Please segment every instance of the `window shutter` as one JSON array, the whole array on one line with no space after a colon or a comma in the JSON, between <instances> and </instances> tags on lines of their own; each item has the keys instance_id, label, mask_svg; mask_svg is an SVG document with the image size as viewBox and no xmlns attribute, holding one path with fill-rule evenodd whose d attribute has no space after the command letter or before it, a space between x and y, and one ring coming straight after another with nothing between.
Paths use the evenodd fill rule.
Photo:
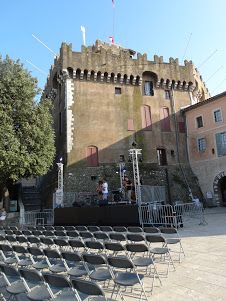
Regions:
<instances>
[{"instance_id":1,"label":"window shutter","mask_svg":"<svg viewBox=\"0 0 226 301\"><path fill-rule=\"evenodd\" d=\"M152 125L151 122L151 113L150 106L144 106L145 113L146 125L146 130L151 130Z\"/></svg>"},{"instance_id":2,"label":"window shutter","mask_svg":"<svg viewBox=\"0 0 226 301\"><path fill-rule=\"evenodd\" d=\"M168 107L163 107L160 112L161 126L161 130L165 132L169 132L171 131L170 124L169 109Z\"/></svg>"},{"instance_id":3,"label":"window shutter","mask_svg":"<svg viewBox=\"0 0 226 301\"><path fill-rule=\"evenodd\" d=\"M98 165L98 151L97 147L93 146L91 146L87 148L87 165L91 167L99 166Z\"/></svg>"},{"instance_id":4,"label":"window shutter","mask_svg":"<svg viewBox=\"0 0 226 301\"><path fill-rule=\"evenodd\" d=\"M134 131L134 123L133 119L128 119L128 131Z\"/></svg>"},{"instance_id":5,"label":"window shutter","mask_svg":"<svg viewBox=\"0 0 226 301\"><path fill-rule=\"evenodd\" d=\"M142 124L142 126L143 130L146 126L145 111L144 106L142 106L141 109Z\"/></svg>"},{"instance_id":6,"label":"window shutter","mask_svg":"<svg viewBox=\"0 0 226 301\"><path fill-rule=\"evenodd\" d=\"M142 128L145 130L152 130L151 113L151 111L150 106L146 105L145 105L141 107L141 111L142 123Z\"/></svg>"},{"instance_id":7,"label":"window shutter","mask_svg":"<svg viewBox=\"0 0 226 301\"><path fill-rule=\"evenodd\" d=\"M218 156L226 156L226 148L222 142L222 135L224 135L224 133L217 133L216 136L216 140L217 152Z\"/></svg>"}]
</instances>

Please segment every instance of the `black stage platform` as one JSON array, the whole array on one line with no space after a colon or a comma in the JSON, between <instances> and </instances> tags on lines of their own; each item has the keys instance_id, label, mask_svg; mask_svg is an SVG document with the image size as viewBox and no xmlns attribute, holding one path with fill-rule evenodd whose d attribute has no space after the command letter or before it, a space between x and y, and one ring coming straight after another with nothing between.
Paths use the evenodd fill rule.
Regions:
<instances>
[{"instance_id":1,"label":"black stage platform","mask_svg":"<svg viewBox=\"0 0 226 301\"><path fill-rule=\"evenodd\" d=\"M107 205L109 206L95 207L76 207L56 208L54 211L54 224L57 225L114 225L139 225L138 209L137 205Z\"/></svg>"}]
</instances>

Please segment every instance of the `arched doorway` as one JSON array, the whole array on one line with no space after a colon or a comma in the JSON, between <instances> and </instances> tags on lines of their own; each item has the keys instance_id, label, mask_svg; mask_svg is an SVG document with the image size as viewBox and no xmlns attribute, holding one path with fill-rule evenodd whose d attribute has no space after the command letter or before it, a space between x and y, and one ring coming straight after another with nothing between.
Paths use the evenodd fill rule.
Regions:
<instances>
[{"instance_id":1,"label":"arched doorway","mask_svg":"<svg viewBox=\"0 0 226 301\"><path fill-rule=\"evenodd\" d=\"M226 171L224 171L222 172L216 176L213 183L214 197L218 206L226 206Z\"/></svg>"},{"instance_id":2,"label":"arched doorway","mask_svg":"<svg viewBox=\"0 0 226 301\"><path fill-rule=\"evenodd\" d=\"M226 176L222 177L219 181L219 192L221 195L221 200L222 200L221 204L224 206L226 206Z\"/></svg>"}]
</instances>

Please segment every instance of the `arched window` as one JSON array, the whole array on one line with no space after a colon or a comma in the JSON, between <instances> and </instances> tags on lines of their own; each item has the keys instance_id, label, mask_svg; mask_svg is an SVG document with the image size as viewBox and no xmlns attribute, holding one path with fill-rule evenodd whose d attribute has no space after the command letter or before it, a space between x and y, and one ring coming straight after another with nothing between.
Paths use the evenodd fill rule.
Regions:
<instances>
[{"instance_id":1,"label":"arched window","mask_svg":"<svg viewBox=\"0 0 226 301\"><path fill-rule=\"evenodd\" d=\"M101 72L99 70L97 73L97 81L101 81Z\"/></svg>"},{"instance_id":2,"label":"arched window","mask_svg":"<svg viewBox=\"0 0 226 301\"><path fill-rule=\"evenodd\" d=\"M88 78L88 70L86 68L84 71L84 80L87 80Z\"/></svg>"},{"instance_id":3,"label":"arched window","mask_svg":"<svg viewBox=\"0 0 226 301\"><path fill-rule=\"evenodd\" d=\"M169 109L168 107L165 107L161 108L160 114L161 130L164 132L169 132L171 131L170 122Z\"/></svg>"},{"instance_id":4,"label":"arched window","mask_svg":"<svg viewBox=\"0 0 226 301\"><path fill-rule=\"evenodd\" d=\"M104 82L107 82L108 80L108 73L106 71L104 74Z\"/></svg>"},{"instance_id":5,"label":"arched window","mask_svg":"<svg viewBox=\"0 0 226 301\"><path fill-rule=\"evenodd\" d=\"M124 74L123 83L126 84L127 84L127 78L128 78L127 74Z\"/></svg>"},{"instance_id":6,"label":"arched window","mask_svg":"<svg viewBox=\"0 0 226 301\"><path fill-rule=\"evenodd\" d=\"M121 74L119 72L117 75L117 83L120 83L121 78Z\"/></svg>"},{"instance_id":7,"label":"arched window","mask_svg":"<svg viewBox=\"0 0 226 301\"><path fill-rule=\"evenodd\" d=\"M94 77L95 71L92 70L91 72L90 79L92 81L94 81Z\"/></svg>"},{"instance_id":8,"label":"arched window","mask_svg":"<svg viewBox=\"0 0 226 301\"><path fill-rule=\"evenodd\" d=\"M140 80L140 76L136 76L136 80L135 84L138 85L139 85Z\"/></svg>"},{"instance_id":9,"label":"arched window","mask_svg":"<svg viewBox=\"0 0 226 301\"><path fill-rule=\"evenodd\" d=\"M95 167L99 165L98 160L98 148L95 146L88 146L86 150L86 156L87 162L87 166L91 167Z\"/></svg>"},{"instance_id":10,"label":"arched window","mask_svg":"<svg viewBox=\"0 0 226 301\"><path fill-rule=\"evenodd\" d=\"M114 83L115 74L113 73L111 73L111 75L110 82L113 83Z\"/></svg>"},{"instance_id":11,"label":"arched window","mask_svg":"<svg viewBox=\"0 0 226 301\"><path fill-rule=\"evenodd\" d=\"M143 105L141 108L141 112L142 124L142 128L145 130L150 130L148 131L152 130L151 112L151 110L150 106L146 105Z\"/></svg>"},{"instance_id":12,"label":"arched window","mask_svg":"<svg viewBox=\"0 0 226 301\"><path fill-rule=\"evenodd\" d=\"M155 73L148 71L144 71L142 75L143 81L143 95L148 96L154 96L154 85L157 81L157 75Z\"/></svg>"},{"instance_id":13,"label":"arched window","mask_svg":"<svg viewBox=\"0 0 226 301\"><path fill-rule=\"evenodd\" d=\"M69 78L73 78L73 69L70 67L67 68L67 69L69 77Z\"/></svg>"},{"instance_id":14,"label":"arched window","mask_svg":"<svg viewBox=\"0 0 226 301\"><path fill-rule=\"evenodd\" d=\"M80 79L81 71L82 70L78 69L76 71L76 79Z\"/></svg>"}]
</instances>

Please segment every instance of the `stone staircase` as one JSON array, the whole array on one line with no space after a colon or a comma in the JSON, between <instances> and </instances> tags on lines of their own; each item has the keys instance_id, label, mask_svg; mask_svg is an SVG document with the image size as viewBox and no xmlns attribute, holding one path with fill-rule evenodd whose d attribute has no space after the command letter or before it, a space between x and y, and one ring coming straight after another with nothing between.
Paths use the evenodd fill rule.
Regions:
<instances>
[{"instance_id":1,"label":"stone staircase","mask_svg":"<svg viewBox=\"0 0 226 301\"><path fill-rule=\"evenodd\" d=\"M39 192L36 186L23 186L22 189L22 200L24 207L25 211L41 210L41 197Z\"/></svg>"}]
</instances>

